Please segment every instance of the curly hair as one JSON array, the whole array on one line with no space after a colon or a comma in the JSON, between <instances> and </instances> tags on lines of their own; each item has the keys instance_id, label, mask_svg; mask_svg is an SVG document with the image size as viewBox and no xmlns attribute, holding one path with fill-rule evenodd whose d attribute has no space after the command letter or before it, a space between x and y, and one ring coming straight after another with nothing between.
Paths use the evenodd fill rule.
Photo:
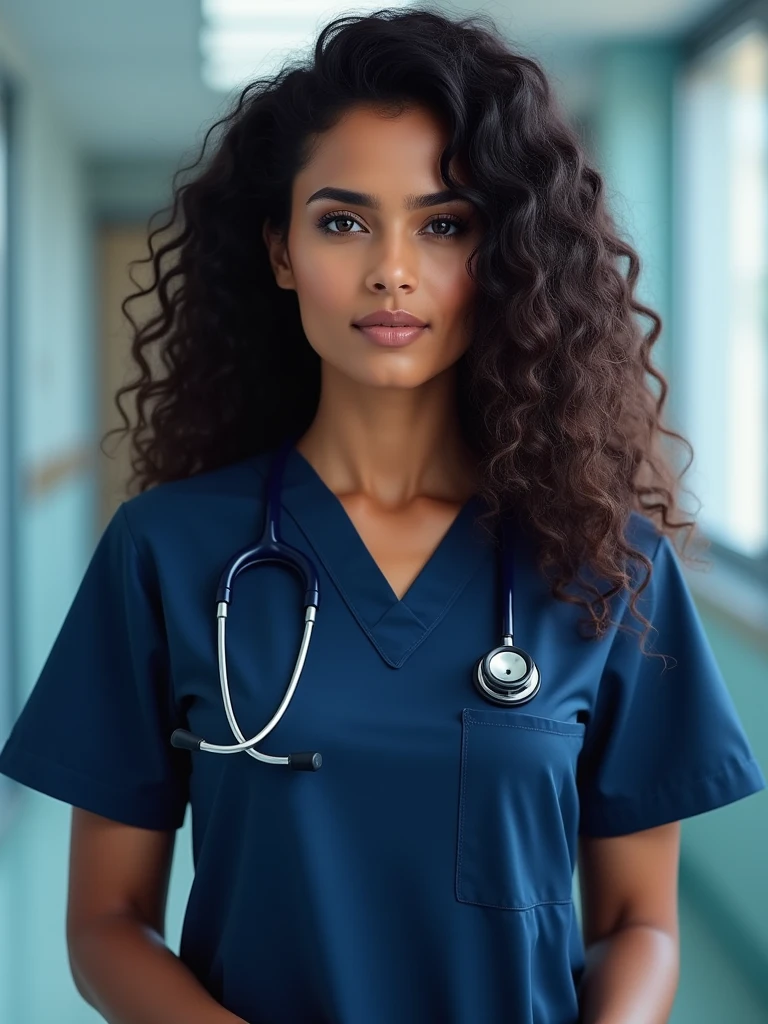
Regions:
<instances>
[{"instance_id":1,"label":"curly hair","mask_svg":"<svg viewBox=\"0 0 768 1024\"><path fill-rule=\"evenodd\" d=\"M458 413L462 430L476 457L491 520L513 508L536 542L540 569L551 574L552 596L587 607L592 637L602 637L610 622L610 598L623 589L631 593L630 608L649 633L650 622L637 610L636 599L651 579L652 561L630 543L624 528L633 509L655 520L658 532L697 528L692 520L677 521L679 480L694 456L690 443L661 422L669 385L649 357L663 325L659 315L634 297L641 261L632 247L619 237L605 201L603 177L588 161L577 131L562 113L537 60L510 49L487 14L452 20L430 7L340 16L320 30L311 58L292 58L275 76L248 83L229 112L207 130L197 162L176 172L165 222L149 232L149 256L135 263L151 263L152 282L127 297L121 307L133 330L131 352L140 374L114 396L124 425L106 433L131 433L129 492L210 470L275 448L288 436L299 437L312 423L319 401L320 361L303 333L296 293L277 287L261 237L265 219L280 234L289 229L293 177L309 162L315 137L334 126L354 104L396 111L418 106L434 113L448 129L448 142L440 157L440 174L447 187L474 203L483 225L482 238L466 265L477 286L471 343L457 365ZM691 457L679 476L662 450L662 437L683 443ZM151 293L158 303L154 315L138 326L127 305ZM607 593L579 577L585 565L610 584ZM134 391L137 423L132 429L121 398ZM448 170L455 157L471 178L462 185ZM634 591L629 562L644 565L646 576ZM217 128L222 134L207 160L208 140ZM574 579L584 586L585 595L565 592ZM644 335L634 314L648 317L652 325Z\"/></svg>"}]
</instances>

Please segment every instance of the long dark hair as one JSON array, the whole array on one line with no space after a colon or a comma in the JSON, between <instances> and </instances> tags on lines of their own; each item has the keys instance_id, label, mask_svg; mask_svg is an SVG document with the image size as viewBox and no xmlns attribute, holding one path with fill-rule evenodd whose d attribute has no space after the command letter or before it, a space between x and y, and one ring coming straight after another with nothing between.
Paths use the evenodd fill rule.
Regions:
<instances>
[{"instance_id":1,"label":"long dark hair","mask_svg":"<svg viewBox=\"0 0 768 1024\"><path fill-rule=\"evenodd\" d=\"M675 521L679 478L661 448L663 437L681 442L693 457L689 442L661 423L668 383L649 357L662 326L660 316L633 295L640 270L639 254L618 236L605 200L603 178L588 161L578 133L562 114L539 62L509 48L487 14L452 20L428 6L339 17L321 29L311 57L291 60L272 78L257 79L244 88L229 113L207 131L197 163L176 172L166 221L148 232L152 281L122 302L133 331L132 350L139 378L119 389L115 399L125 426L108 431L131 434L131 491L183 478L271 450L288 436L300 436L312 423L319 399L320 361L302 331L296 292L277 288L262 238L263 221L287 233L293 177L310 159L313 138L332 127L352 105L368 104L397 113L415 105L432 111L447 127L449 141L440 158L444 184L474 203L484 228L470 271L477 284L472 342L458 365L458 412L467 440L476 452L490 519L513 507L536 539L540 567L550 575L553 596L587 607L592 636L602 637L610 621L609 598L626 588L632 611L648 630L649 622L634 606L651 575L652 561L629 543L625 528L632 509L654 519L660 533L696 528L692 520ZM156 293L157 313L139 326L127 310L131 301ZM137 421L132 428L122 405L122 395L134 392ZM610 584L607 593L580 577L585 565ZM629 565L633 561L646 567L645 577L635 590ZM448 170L453 159L469 170L463 186ZM586 589L587 597L564 592L574 578ZM222 133L205 163L207 141L218 128ZM634 318L637 313L651 321L645 335Z\"/></svg>"}]
</instances>

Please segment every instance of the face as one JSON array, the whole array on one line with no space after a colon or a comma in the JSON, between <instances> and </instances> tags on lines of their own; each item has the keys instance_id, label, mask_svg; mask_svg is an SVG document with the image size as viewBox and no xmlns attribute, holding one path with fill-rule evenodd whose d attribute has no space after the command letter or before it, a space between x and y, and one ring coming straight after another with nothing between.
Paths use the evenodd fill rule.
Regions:
<instances>
[{"instance_id":1,"label":"face","mask_svg":"<svg viewBox=\"0 0 768 1024\"><path fill-rule=\"evenodd\" d=\"M447 139L442 128L429 112L413 110L393 118L368 107L357 107L335 127L319 137L310 163L295 177L292 193L292 212L286 244L270 234L266 224L264 235L278 286L296 290L303 328L310 345L326 363L347 377L372 387L415 388L453 366L469 345L475 286L464 265L479 239L479 227L472 203L460 200L444 201L409 210L405 197L445 191L439 172L439 155ZM428 324L407 346L396 348L380 346L353 324L378 309L405 310ZM318 190L331 188L369 194L376 209L365 202L313 197Z\"/></svg>"}]
</instances>

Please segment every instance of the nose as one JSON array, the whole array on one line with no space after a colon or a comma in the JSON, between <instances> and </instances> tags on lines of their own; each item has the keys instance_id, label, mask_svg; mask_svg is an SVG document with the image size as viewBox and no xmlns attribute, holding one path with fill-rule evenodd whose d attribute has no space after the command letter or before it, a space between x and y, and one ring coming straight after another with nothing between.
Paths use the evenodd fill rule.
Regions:
<instances>
[{"instance_id":1,"label":"nose","mask_svg":"<svg viewBox=\"0 0 768 1024\"><path fill-rule=\"evenodd\" d=\"M392 244L379 251L380 255L375 261L375 265L367 275L367 284L373 291L383 291L411 290L416 286L418 279L416 263L417 256L406 246Z\"/></svg>"}]
</instances>

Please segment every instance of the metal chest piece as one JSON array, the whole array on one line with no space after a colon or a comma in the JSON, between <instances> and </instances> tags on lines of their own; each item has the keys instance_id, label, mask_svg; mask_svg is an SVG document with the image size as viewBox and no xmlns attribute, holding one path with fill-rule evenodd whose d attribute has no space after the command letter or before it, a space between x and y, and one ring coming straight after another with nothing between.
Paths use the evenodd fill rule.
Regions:
<instances>
[{"instance_id":1,"label":"metal chest piece","mask_svg":"<svg viewBox=\"0 0 768 1024\"><path fill-rule=\"evenodd\" d=\"M474 671L474 682L479 693L485 698L501 706L519 705L531 700L539 690L540 680L538 669L530 656L522 649L510 644L492 650L477 662Z\"/></svg>"}]
</instances>

